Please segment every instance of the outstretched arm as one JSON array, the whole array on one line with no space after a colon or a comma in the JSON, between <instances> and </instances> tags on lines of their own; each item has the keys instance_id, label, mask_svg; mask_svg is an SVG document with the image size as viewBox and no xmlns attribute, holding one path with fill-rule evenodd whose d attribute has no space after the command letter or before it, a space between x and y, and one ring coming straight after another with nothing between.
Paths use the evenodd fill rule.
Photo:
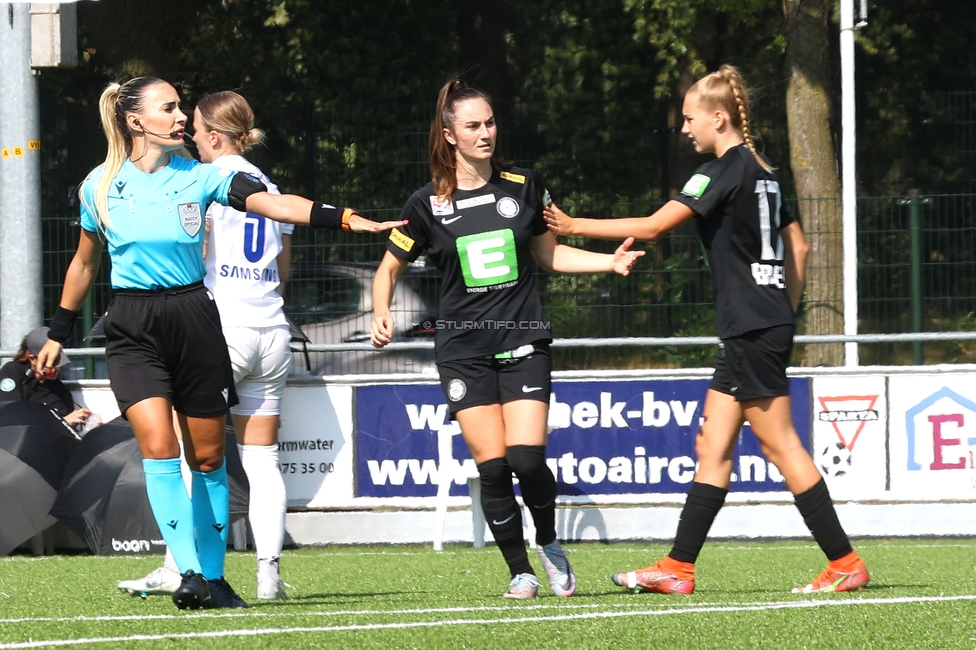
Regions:
<instances>
[{"instance_id":1,"label":"outstretched arm","mask_svg":"<svg viewBox=\"0 0 976 650\"><path fill-rule=\"evenodd\" d=\"M393 338L395 323L390 312L390 307L393 293L399 277L409 263L387 251L375 273L372 288L372 292L374 319L372 324L370 341L374 347L381 348L388 344Z\"/></svg>"},{"instance_id":2,"label":"outstretched arm","mask_svg":"<svg viewBox=\"0 0 976 650\"><path fill-rule=\"evenodd\" d=\"M589 251L557 243L553 234L549 232L532 238L532 254L539 266L547 271L578 274L591 273L614 272L624 276L629 275L631 269L639 257L644 255L646 251L630 251L630 246L635 242L632 237L625 240L612 255Z\"/></svg>"},{"instance_id":3,"label":"outstretched arm","mask_svg":"<svg viewBox=\"0 0 976 650\"><path fill-rule=\"evenodd\" d=\"M273 194L266 192L256 192L246 197L246 211L281 222L303 225L317 225L312 218L313 207L324 205L296 195ZM352 208L338 208L341 213L341 228L355 232L382 232L404 224L405 221L374 222L359 215ZM338 209L327 206L333 210Z\"/></svg>"},{"instance_id":4,"label":"outstretched arm","mask_svg":"<svg viewBox=\"0 0 976 650\"><path fill-rule=\"evenodd\" d=\"M557 235L569 236L574 235L594 238L615 240L630 237L643 241L654 241L694 216L694 211L682 203L671 200L651 215L644 217L633 217L606 219L578 218L570 217L554 204L546 207L543 212L544 219L552 232Z\"/></svg>"}]
</instances>

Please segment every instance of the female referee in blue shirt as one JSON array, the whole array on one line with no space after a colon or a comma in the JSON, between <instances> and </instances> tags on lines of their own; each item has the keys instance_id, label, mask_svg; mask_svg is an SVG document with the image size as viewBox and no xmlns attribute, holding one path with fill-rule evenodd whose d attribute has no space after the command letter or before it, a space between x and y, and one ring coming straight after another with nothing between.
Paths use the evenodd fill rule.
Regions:
<instances>
[{"instance_id":1,"label":"female referee in blue shirt","mask_svg":"<svg viewBox=\"0 0 976 650\"><path fill-rule=\"evenodd\" d=\"M216 305L204 284L204 214L212 201L283 222L362 232L381 232L404 222L373 223L349 210L295 196L270 194L255 176L193 161L182 148L187 116L181 111L179 95L172 85L155 77L139 77L122 84L109 84L98 103L108 146L106 160L92 171L80 188L82 229L78 249L68 269L61 298L46 343L37 356L34 368L42 372L57 365L62 343L69 337L84 299L97 275L104 243L112 260L111 283L115 294L105 320L107 370L120 409L131 424L143 454L147 491L158 526L180 569L182 580L172 599L178 608L247 607L223 578L229 516L228 490L224 454L226 413L235 400L231 367ZM180 475L179 448L171 414L175 408L183 430L186 460L194 472L192 501Z\"/></svg>"}]
</instances>

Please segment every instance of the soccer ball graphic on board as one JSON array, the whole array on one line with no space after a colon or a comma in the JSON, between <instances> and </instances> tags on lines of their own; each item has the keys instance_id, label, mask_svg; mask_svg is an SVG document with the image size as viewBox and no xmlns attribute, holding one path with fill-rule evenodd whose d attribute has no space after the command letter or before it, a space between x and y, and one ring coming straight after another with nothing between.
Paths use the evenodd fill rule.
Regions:
<instances>
[{"instance_id":1,"label":"soccer ball graphic on board","mask_svg":"<svg viewBox=\"0 0 976 650\"><path fill-rule=\"evenodd\" d=\"M843 442L837 441L826 446L821 452L818 459L818 464L822 472L829 477L838 477L845 476L851 470L851 452Z\"/></svg>"}]
</instances>

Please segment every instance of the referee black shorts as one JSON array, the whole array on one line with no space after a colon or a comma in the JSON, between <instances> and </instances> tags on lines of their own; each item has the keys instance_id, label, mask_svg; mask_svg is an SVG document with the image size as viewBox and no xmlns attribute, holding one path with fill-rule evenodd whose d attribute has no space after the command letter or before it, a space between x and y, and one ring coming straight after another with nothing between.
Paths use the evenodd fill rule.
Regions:
<instances>
[{"instance_id":1,"label":"referee black shorts","mask_svg":"<svg viewBox=\"0 0 976 650\"><path fill-rule=\"evenodd\" d=\"M191 417L210 417L226 414L230 406L236 403L231 365L215 301L201 281L188 286L154 291L121 290L116 292L105 317L106 352L107 368L111 386L123 414L134 404L151 397L163 397L170 401L178 412Z\"/></svg>"},{"instance_id":2,"label":"referee black shorts","mask_svg":"<svg viewBox=\"0 0 976 650\"><path fill-rule=\"evenodd\" d=\"M438 364L441 385L446 397L452 419L458 411L477 406L492 404L502 404L523 399L549 402L551 389L551 361L548 343L534 343L532 352L524 356L513 358L484 357L450 361Z\"/></svg>"},{"instance_id":3,"label":"referee black shorts","mask_svg":"<svg viewBox=\"0 0 976 650\"><path fill-rule=\"evenodd\" d=\"M751 331L740 336L723 339L719 347L714 374L710 385L711 389L733 396L739 402L754 399L790 395L789 384L786 373L793 347L794 326L789 324Z\"/></svg>"}]
</instances>

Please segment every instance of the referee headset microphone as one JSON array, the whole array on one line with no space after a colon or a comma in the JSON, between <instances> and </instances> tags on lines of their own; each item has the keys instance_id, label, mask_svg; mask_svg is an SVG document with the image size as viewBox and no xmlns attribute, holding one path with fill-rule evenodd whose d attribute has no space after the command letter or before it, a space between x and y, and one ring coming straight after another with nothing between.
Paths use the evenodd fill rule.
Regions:
<instances>
[{"instance_id":1,"label":"referee headset microphone","mask_svg":"<svg viewBox=\"0 0 976 650\"><path fill-rule=\"evenodd\" d=\"M174 131L167 134L163 134L157 133L150 131L143 126L139 120L134 120L133 124L138 127L144 132L158 137L174 139L181 139L178 131Z\"/></svg>"}]
</instances>

